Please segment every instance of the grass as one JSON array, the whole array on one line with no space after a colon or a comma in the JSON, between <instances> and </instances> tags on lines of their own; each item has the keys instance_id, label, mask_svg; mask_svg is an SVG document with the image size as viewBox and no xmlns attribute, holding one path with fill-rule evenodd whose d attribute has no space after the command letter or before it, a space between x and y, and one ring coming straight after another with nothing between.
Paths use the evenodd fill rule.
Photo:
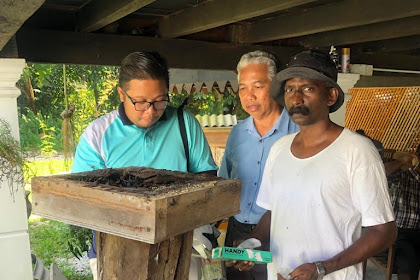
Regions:
<instances>
[{"instance_id":1,"label":"grass","mask_svg":"<svg viewBox=\"0 0 420 280\"><path fill-rule=\"evenodd\" d=\"M56 258L72 258L73 256L69 251L67 245L67 240L69 232L68 226L66 224L59 222L42 218L37 218L29 220L29 227L30 239L31 247L34 254L44 262L44 264L48 266L56 260Z\"/></svg>"},{"instance_id":2,"label":"grass","mask_svg":"<svg viewBox=\"0 0 420 280\"><path fill-rule=\"evenodd\" d=\"M28 222L30 241L31 251L41 260L47 268L53 263L57 265L68 280L89 280L93 279L91 274L88 274L76 271L72 266L69 260L74 258L74 255L69 251L68 241L73 238L71 231L70 226L64 223L43 218L31 216L30 220ZM30 178L34 176L43 176L66 172L70 169L71 162L66 164L64 159L44 159L46 160L41 160L29 162L28 165L31 171L30 177L25 180L30 183Z\"/></svg>"},{"instance_id":3,"label":"grass","mask_svg":"<svg viewBox=\"0 0 420 280\"><path fill-rule=\"evenodd\" d=\"M30 179L35 176L44 176L56 174L70 171L72 163L72 161L65 162L65 160L63 159L46 159L44 160L40 160L27 162L27 166L28 166L30 170L30 173L27 179L25 180L30 183Z\"/></svg>"}]
</instances>

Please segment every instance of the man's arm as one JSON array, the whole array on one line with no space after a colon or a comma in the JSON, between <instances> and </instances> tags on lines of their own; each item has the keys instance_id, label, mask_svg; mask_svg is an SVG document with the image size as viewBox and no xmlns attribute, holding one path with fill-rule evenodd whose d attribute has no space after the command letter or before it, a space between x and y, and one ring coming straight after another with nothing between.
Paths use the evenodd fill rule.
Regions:
<instances>
[{"instance_id":1,"label":"man's arm","mask_svg":"<svg viewBox=\"0 0 420 280\"><path fill-rule=\"evenodd\" d=\"M214 174L213 171L217 174L218 168L213 159L209 145L202 129L198 121L193 115L188 112L184 110L183 112L186 126L186 130L188 141L189 153L190 154L188 171L192 173L201 173L205 172L207 173Z\"/></svg>"},{"instance_id":2,"label":"man's arm","mask_svg":"<svg viewBox=\"0 0 420 280\"><path fill-rule=\"evenodd\" d=\"M391 246L395 241L397 234L397 230L395 222L388 222L388 223L367 227L363 236L359 239L351 246L335 256L327 260L321 260L326 270L326 274L329 274L333 272L344 268L361 262ZM290 274L293 279L297 277L297 279L302 280L317 279L318 273L315 264L311 263L307 263L298 267Z\"/></svg>"},{"instance_id":3,"label":"man's arm","mask_svg":"<svg viewBox=\"0 0 420 280\"><path fill-rule=\"evenodd\" d=\"M414 167L418 161L419 161L417 156L413 154L405 153L400 152L397 157L396 155L394 160L384 163L385 170L386 172L386 176L388 176L403 167L410 168Z\"/></svg>"},{"instance_id":4,"label":"man's arm","mask_svg":"<svg viewBox=\"0 0 420 280\"><path fill-rule=\"evenodd\" d=\"M270 235L271 215L271 211L267 211L261 218L253 232L250 234L249 238L255 238L261 241L262 246L263 250L269 250L270 246Z\"/></svg>"},{"instance_id":5,"label":"man's arm","mask_svg":"<svg viewBox=\"0 0 420 280\"><path fill-rule=\"evenodd\" d=\"M267 211L262 217L253 232L250 234L249 238L255 238L261 241L263 250L269 250L270 236L271 213L271 211ZM238 261L234 260L225 262L226 267L233 266L241 271L247 271L251 269L254 265L254 263L250 261ZM234 246L239 245L238 243Z\"/></svg>"}]
</instances>

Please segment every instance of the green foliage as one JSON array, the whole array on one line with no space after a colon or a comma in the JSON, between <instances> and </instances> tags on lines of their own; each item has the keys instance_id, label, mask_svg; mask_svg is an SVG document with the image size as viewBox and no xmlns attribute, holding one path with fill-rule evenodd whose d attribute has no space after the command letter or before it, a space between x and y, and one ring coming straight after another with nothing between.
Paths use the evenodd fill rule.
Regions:
<instances>
[{"instance_id":1,"label":"green foliage","mask_svg":"<svg viewBox=\"0 0 420 280\"><path fill-rule=\"evenodd\" d=\"M48 159L46 160L39 160L28 162L26 163L28 167L31 171L31 176L27 177L26 180L29 183L32 176L44 176L51 175L64 172L69 171L71 167L72 161L70 161L66 162L65 160L61 159Z\"/></svg>"},{"instance_id":2,"label":"green foliage","mask_svg":"<svg viewBox=\"0 0 420 280\"><path fill-rule=\"evenodd\" d=\"M69 238L67 242L70 250L74 256L78 258L78 259L82 257L84 252L88 252L93 240L92 231L89 229L79 227L70 225L70 231Z\"/></svg>"},{"instance_id":3,"label":"green foliage","mask_svg":"<svg viewBox=\"0 0 420 280\"><path fill-rule=\"evenodd\" d=\"M180 106L187 97L189 99L185 108L193 114L195 115L230 114L236 114L238 119L243 119L248 116L241 106L239 96L233 92L229 89L224 94L220 94L215 89L207 94L200 92L189 95L184 91L179 94L170 93L170 105L176 107Z\"/></svg>"},{"instance_id":4,"label":"green foliage","mask_svg":"<svg viewBox=\"0 0 420 280\"><path fill-rule=\"evenodd\" d=\"M28 114L19 114L20 141L22 149L28 150L35 151L40 149L41 143L40 130L40 126L35 114L31 111L29 111Z\"/></svg>"},{"instance_id":5,"label":"green foliage","mask_svg":"<svg viewBox=\"0 0 420 280\"><path fill-rule=\"evenodd\" d=\"M42 218L35 220L36 219L29 220L29 234L30 238L31 248L34 254L44 262L44 264L48 266L58 258L68 258L73 257L67 247L67 239L70 232L68 225L58 222Z\"/></svg>"},{"instance_id":6,"label":"green foliage","mask_svg":"<svg viewBox=\"0 0 420 280\"><path fill-rule=\"evenodd\" d=\"M68 280L85 280L92 279L91 275L79 273L74 271L66 260L73 258L73 256L68 247L68 241L72 236L72 230L69 225L59 222L42 218L38 219L33 219L29 221L28 228L32 252L45 263L43 264L48 267L52 263L56 263Z\"/></svg>"},{"instance_id":7,"label":"green foliage","mask_svg":"<svg viewBox=\"0 0 420 280\"><path fill-rule=\"evenodd\" d=\"M62 150L61 123L62 119L54 119L53 117L46 115L45 117L40 111L36 114L29 110L26 114L21 114L19 117L19 123L21 134L21 145L23 149L31 151L40 151L44 154L49 155L54 151L58 151Z\"/></svg>"},{"instance_id":8,"label":"green foliage","mask_svg":"<svg viewBox=\"0 0 420 280\"><path fill-rule=\"evenodd\" d=\"M27 150L40 149L47 154L53 151L62 151L61 125L63 121L60 115L62 111L66 109L66 102L63 89L63 65L49 64L29 64L17 84L23 93L30 92L27 82L28 77L34 92L36 115L31 109L27 94L23 94L17 99L20 110L20 123L22 135L22 146ZM118 79L118 72L116 67L106 66L80 65L66 65L66 71L67 91L69 102L75 104L76 110L73 116L74 134L77 141L88 124L98 117L111 111L116 108L120 102L115 89Z\"/></svg>"},{"instance_id":9,"label":"green foliage","mask_svg":"<svg viewBox=\"0 0 420 280\"><path fill-rule=\"evenodd\" d=\"M50 154L54 151L63 151L62 136L62 126L63 120L60 115L66 108L66 99L64 94L63 65L51 64L28 64L21 78L17 84L23 93L18 99L20 113L21 145L26 150L40 150L46 154ZM68 98L68 102L74 104L76 109L72 117L72 125L75 145L85 129L93 120L117 108L120 102L116 88L118 80L118 67L86 65L66 65L66 90ZM185 93L175 94L170 93L171 99L171 105L176 107L180 105L184 99L188 97L187 109L194 114L204 115L221 114L236 114L238 119L243 119L248 116L242 109L238 95L229 89L223 94L213 91L206 94L202 92L196 93L189 96ZM30 94L32 91L34 96L33 102Z\"/></svg>"}]
</instances>

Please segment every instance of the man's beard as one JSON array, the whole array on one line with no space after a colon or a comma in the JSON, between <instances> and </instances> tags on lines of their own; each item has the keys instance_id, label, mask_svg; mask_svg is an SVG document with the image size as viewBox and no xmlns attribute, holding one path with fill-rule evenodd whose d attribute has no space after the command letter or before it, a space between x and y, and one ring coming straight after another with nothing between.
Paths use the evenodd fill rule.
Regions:
<instances>
[{"instance_id":1,"label":"man's beard","mask_svg":"<svg viewBox=\"0 0 420 280\"><path fill-rule=\"evenodd\" d=\"M293 106L287 110L290 117L291 116L296 113L304 115L309 115L310 111L309 108L308 108L304 106Z\"/></svg>"}]
</instances>

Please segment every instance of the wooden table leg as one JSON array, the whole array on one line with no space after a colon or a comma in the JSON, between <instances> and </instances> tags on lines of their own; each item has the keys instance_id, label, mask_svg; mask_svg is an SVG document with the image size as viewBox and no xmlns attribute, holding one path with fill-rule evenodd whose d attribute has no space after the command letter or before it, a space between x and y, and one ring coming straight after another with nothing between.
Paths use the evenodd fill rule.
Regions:
<instances>
[{"instance_id":1,"label":"wooden table leg","mask_svg":"<svg viewBox=\"0 0 420 280\"><path fill-rule=\"evenodd\" d=\"M123 279L126 280L187 280L189 275L189 270L192 248L193 230L161 242L157 244L150 244L117 236L109 234L97 232L98 273L98 279L105 280Z\"/></svg>"}]
</instances>

